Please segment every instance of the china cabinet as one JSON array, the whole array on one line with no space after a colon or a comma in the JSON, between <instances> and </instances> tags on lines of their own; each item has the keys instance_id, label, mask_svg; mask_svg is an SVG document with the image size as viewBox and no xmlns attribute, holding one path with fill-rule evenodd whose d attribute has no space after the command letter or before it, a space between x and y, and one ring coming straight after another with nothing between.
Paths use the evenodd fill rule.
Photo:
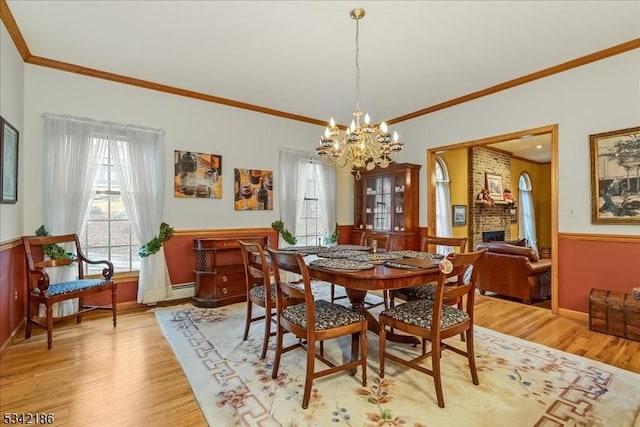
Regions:
<instances>
[{"instance_id":1,"label":"china cabinet","mask_svg":"<svg viewBox=\"0 0 640 427\"><path fill-rule=\"evenodd\" d=\"M416 249L419 244L418 216L419 212L419 175L420 165L405 163L392 163L388 168L376 168L370 171L361 172L361 179L355 181L354 196L354 236L360 236L362 231L389 234L392 241L391 249Z\"/></svg>"}]
</instances>

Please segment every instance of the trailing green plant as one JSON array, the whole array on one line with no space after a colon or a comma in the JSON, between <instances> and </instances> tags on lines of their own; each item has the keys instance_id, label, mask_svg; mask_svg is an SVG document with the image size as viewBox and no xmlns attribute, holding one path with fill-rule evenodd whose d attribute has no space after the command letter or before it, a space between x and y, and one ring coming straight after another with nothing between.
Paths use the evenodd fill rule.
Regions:
<instances>
[{"instance_id":1,"label":"trailing green plant","mask_svg":"<svg viewBox=\"0 0 640 427\"><path fill-rule=\"evenodd\" d=\"M279 232L284 241L292 245L296 245L297 241L296 237L291 234L285 227L283 222L280 220L275 220L271 225L271 227Z\"/></svg>"},{"instance_id":2,"label":"trailing green plant","mask_svg":"<svg viewBox=\"0 0 640 427\"><path fill-rule=\"evenodd\" d=\"M142 257L147 257L158 252L163 245L164 242L170 239L173 235L174 229L167 224L163 222L160 226L159 234L141 247L138 254Z\"/></svg>"},{"instance_id":3,"label":"trailing green plant","mask_svg":"<svg viewBox=\"0 0 640 427\"><path fill-rule=\"evenodd\" d=\"M64 251L64 248L57 244L49 244L42 246L43 253L51 259L74 259L76 258L73 253ZM35 232L37 236L49 236L49 234L42 224Z\"/></svg>"},{"instance_id":4,"label":"trailing green plant","mask_svg":"<svg viewBox=\"0 0 640 427\"><path fill-rule=\"evenodd\" d=\"M325 240L327 244L337 243L339 234L338 225L336 222L334 232L327 238Z\"/></svg>"}]
</instances>

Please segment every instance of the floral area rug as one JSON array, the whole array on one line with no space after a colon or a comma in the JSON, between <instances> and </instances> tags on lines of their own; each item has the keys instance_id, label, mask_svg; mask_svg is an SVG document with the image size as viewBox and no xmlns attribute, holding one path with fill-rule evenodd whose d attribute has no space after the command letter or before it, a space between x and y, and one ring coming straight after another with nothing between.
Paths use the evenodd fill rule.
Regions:
<instances>
[{"instance_id":1,"label":"floral area rug","mask_svg":"<svg viewBox=\"0 0 640 427\"><path fill-rule=\"evenodd\" d=\"M476 359L480 385L472 385L466 358L449 351L442 354L442 371L445 408L437 407L433 378L387 360L384 380L379 377L378 336L370 332L368 336L368 378L366 387L362 387L360 370L354 377L342 372L315 380L308 410L302 410L301 403L305 374L305 351L300 349L283 354L278 378L271 379L274 337L265 359L260 359L264 323L254 321L247 341L242 340L247 304L242 303L215 309L204 309L188 306L158 310L155 314L189 381L209 426L414 426L434 427L447 426L640 426L640 375L479 327L475 328ZM325 342L325 355L339 358L350 353L350 338ZM388 350L400 353L416 352L417 348L404 344L389 343ZM464 348L459 337L453 337L447 342Z\"/></svg>"}]
</instances>

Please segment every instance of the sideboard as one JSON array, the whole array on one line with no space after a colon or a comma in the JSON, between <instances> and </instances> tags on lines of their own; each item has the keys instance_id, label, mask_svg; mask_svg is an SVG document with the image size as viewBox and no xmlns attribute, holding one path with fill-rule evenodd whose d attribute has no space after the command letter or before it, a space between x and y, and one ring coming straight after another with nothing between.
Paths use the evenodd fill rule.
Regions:
<instances>
[{"instance_id":1,"label":"sideboard","mask_svg":"<svg viewBox=\"0 0 640 427\"><path fill-rule=\"evenodd\" d=\"M246 281L243 260L238 242L239 238L244 241L256 241L266 247L268 243L268 236L242 236L238 238L194 238L195 264L195 290L193 298L193 305L200 307L217 307L239 302L246 301Z\"/></svg>"}]
</instances>

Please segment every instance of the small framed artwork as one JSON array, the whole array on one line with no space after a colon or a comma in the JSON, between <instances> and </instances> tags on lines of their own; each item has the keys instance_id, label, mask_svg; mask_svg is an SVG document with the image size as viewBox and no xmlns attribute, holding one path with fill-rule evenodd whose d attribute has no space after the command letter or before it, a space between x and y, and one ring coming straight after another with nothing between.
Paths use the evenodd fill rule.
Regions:
<instances>
[{"instance_id":1,"label":"small framed artwork","mask_svg":"<svg viewBox=\"0 0 640 427\"><path fill-rule=\"evenodd\" d=\"M640 224L640 179L637 173L640 169L640 127L629 128L590 135L591 184L592 218L591 222L595 224Z\"/></svg>"},{"instance_id":2,"label":"small framed artwork","mask_svg":"<svg viewBox=\"0 0 640 427\"><path fill-rule=\"evenodd\" d=\"M250 169L236 169L234 171L234 191L235 195L234 202L234 210L273 210L273 172L268 170Z\"/></svg>"},{"instance_id":3,"label":"small framed artwork","mask_svg":"<svg viewBox=\"0 0 640 427\"><path fill-rule=\"evenodd\" d=\"M504 197L503 194L503 190L502 179L500 175L489 173L485 173L486 179L486 187L489 193L490 197L494 200L498 200L502 201Z\"/></svg>"},{"instance_id":4,"label":"small framed artwork","mask_svg":"<svg viewBox=\"0 0 640 427\"><path fill-rule=\"evenodd\" d=\"M17 189L18 177L18 150L19 134L16 128L7 122L4 118L0 117L0 167L1 171L0 176L0 186L2 190L0 197L0 203L7 204L13 204L17 203L18 197Z\"/></svg>"},{"instance_id":5,"label":"small framed artwork","mask_svg":"<svg viewBox=\"0 0 640 427\"><path fill-rule=\"evenodd\" d=\"M467 211L467 205L453 205L452 215L453 221L453 226L461 226L466 225Z\"/></svg>"},{"instance_id":6,"label":"small framed artwork","mask_svg":"<svg viewBox=\"0 0 640 427\"><path fill-rule=\"evenodd\" d=\"M175 150L174 155L174 197L179 198L209 198L220 199L222 196L222 160L220 155Z\"/></svg>"}]
</instances>

